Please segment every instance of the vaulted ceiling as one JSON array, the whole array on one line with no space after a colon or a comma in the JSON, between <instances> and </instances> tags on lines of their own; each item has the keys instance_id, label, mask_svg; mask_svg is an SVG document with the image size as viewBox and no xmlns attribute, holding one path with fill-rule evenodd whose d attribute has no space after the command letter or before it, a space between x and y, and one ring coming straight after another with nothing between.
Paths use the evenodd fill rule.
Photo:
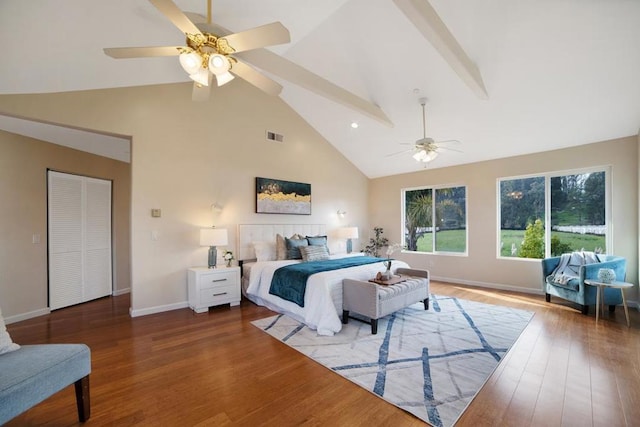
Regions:
<instances>
[{"instance_id":1,"label":"vaulted ceiling","mask_svg":"<svg viewBox=\"0 0 640 427\"><path fill-rule=\"evenodd\" d=\"M429 0L228 0L213 0L213 21L235 32L280 20L290 31L291 43L270 49L358 97L367 105L379 109L392 125L341 102L329 99L267 72L285 88L280 97L370 178L420 170L426 166L413 160L410 152L389 156L405 149L422 136L422 115L418 99L426 96L427 135L437 140L457 139L456 151L444 151L425 167L436 168L589 143L638 134L640 118L640 0ZM146 0L58 0L54 2L6 0L0 1L0 44L3 54L0 70L0 94L57 92L190 81L174 57L115 60L103 54L103 47L184 45L184 35ZM206 0L174 0L181 10L206 15ZM428 22L420 22L430 5L435 13Z\"/></svg>"}]
</instances>

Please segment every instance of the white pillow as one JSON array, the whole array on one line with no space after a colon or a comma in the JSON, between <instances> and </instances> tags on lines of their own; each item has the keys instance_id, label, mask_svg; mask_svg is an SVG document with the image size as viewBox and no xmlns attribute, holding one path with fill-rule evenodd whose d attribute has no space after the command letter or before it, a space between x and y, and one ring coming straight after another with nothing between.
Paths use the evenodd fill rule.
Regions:
<instances>
[{"instance_id":1,"label":"white pillow","mask_svg":"<svg viewBox=\"0 0 640 427\"><path fill-rule=\"evenodd\" d=\"M276 261L276 242L258 241L254 241L253 245L256 256L257 262L270 261Z\"/></svg>"},{"instance_id":2,"label":"white pillow","mask_svg":"<svg viewBox=\"0 0 640 427\"><path fill-rule=\"evenodd\" d=\"M0 354L1 354L16 350L21 347L17 344L13 343L11 338L9 334L6 329L2 314L0 309Z\"/></svg>"}]
</instances>

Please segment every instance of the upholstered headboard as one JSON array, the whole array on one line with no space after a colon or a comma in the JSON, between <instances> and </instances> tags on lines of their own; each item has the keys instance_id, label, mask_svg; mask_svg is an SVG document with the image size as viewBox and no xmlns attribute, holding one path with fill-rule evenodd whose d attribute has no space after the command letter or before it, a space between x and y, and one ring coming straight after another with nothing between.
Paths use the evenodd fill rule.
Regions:
<instances>
[{"instance_id":1,"label":"upholstered headboard","mask_svg":"<svg viewBox=\"0 0 640 427\"><path fill-rule=\"evenodd\" d=\"M238 224L238 242L237 249L238 255L237 260L251 260L256 258L252 242L257 241L275 241L277 233L288 238L295 233L306 236L326 235L326 228L324 224Z\"/></svg>"}]
</instances>

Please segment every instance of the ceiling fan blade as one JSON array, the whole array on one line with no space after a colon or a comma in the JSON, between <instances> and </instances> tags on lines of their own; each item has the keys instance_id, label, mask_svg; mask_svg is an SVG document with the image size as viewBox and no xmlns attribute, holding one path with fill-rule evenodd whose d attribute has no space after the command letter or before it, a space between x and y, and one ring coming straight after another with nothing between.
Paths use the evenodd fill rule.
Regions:
<instances>
[{"instance_id":1,"label":"ceiling fan blade","mask_svg":"<svg viewBox=\"0 0 640 427\"><path fill-rule=\"evenodd\" d=\"M172 0L148 0L177 27L185 34L201 34L201 31L196 26L178 7Z\"/></svg>"},{"instance_id":2,"label":"ceiling fan blade","mask_svg":"<svg viewBox=\"0 0 640 427\"><path fill-rule=\"evenodd\" d=\"M385 157L391 157L402 154L407 153L414 151L413 149L408 149L410 150L404 150L400 151L385 155Z\"/></svg>"},{"instance_id":3,"label":"ceiling fan blade","mask_svg":"<svg viewBox=\"0 0 640 427\"><path fill-rule=\"evenodd\" d=\"M450 151L454 151L456 152L463 153L463 151L449 147L443 146L437 146L437 149L442 149Z\"/></svg>"},{"instance_id":4,"label":"ceiling fan blade","mask_svg":"<svg viewBox=\"0 0 640 427\"><path fill-rule=\"evenodd\" d=\"M282 86L273 80L267 77L258 71L243 62L237 61L232 66L231 73L235 74L268 94L276 96L279 95L282 90Z\"/></svg>"},{"instance_id":5,"label":"ceiling fan blade","mask_svg":"<svg viewBox=\"0 0 640 427\"><path fill-rule=\"evenodd\" d=\"M165 46L163 47L127 47L105 48L103 50L105 54L113 58L118 59L131 58L150 57L173 56L179 55L179 50L183 46Z\"/></svg>"},{"instance_id":6,"label":"ceiling fan blade","mask_svg":"<svg viewBox=\"0 0 640 427\"><path fill-rule=\"evenodd\" d=\"M283 44L290 42L290 35L288 29L279 22L268 24L245 31L229 35L223 37L236 52L241 52L267 46Z\"/></svg>"},{"instance_id":7,"label":"ceiling fan blade","mask_svg":"<svg viewBox=\"0 0 640 427\"><path fill-rule=\"evenodd\" d=\"M448 144L446 143L460 144L460 142L459 140L451 139L453 140L449 140L435 141L436 144Z\"/></svg>"}]
</instances>

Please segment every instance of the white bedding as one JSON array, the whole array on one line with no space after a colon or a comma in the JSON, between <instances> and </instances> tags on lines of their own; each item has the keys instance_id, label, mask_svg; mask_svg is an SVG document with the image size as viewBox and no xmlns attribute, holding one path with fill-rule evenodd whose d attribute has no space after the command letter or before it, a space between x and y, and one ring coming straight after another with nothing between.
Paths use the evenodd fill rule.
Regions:
<instances>
[{"instance_id":1,"label":"white bedding","mask_svg":"<svg viewBox=\"0 0 640 427\"><path fill-rule=\"evenodd\" d=\"M268 294L272 277L276 269L284 266L301 262L297 260L253 262L247 290L247 297L258 305L263 305L274 311L285 314L304 323L311 328L317 330L318 335L332 335L340 331L342 326L340 318L342 314L342 278L348 278L359 280L368 280L375 277L376 273L386 270L382 262L313 274L308 280L305 295L305 303L303 307L274 295ZM392 266L393 270L400 267L409 268L407 264L398 260L394 260Z\"/></svg>"}]
</instances>

